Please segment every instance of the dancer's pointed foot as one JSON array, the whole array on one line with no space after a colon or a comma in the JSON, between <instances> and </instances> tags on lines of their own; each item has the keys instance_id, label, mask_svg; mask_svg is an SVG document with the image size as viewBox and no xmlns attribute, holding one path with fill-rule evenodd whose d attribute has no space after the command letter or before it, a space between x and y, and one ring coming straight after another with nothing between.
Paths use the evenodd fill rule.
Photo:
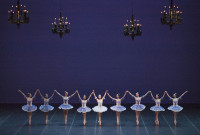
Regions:
<instances>
[{"instance_id":1,"label":"dancer's pointed foot","mask_svg":"<svg viewBox=\"0 0 200 135\"><path fill-rule=\"evenodd\" d=\"M139 126L139 120L136 120L136 125Z\"/></svg>"},{"instance_id":2,"label":"dancer's pointed foot","mask_svg":"<svg viewBox=\"0 0 200 135\"><path fill-rule=\"evenodd\" d=\"M177 125L177 121L175 119L174 121L174 125L176 126Z\"/></svg>"}]
</instances>

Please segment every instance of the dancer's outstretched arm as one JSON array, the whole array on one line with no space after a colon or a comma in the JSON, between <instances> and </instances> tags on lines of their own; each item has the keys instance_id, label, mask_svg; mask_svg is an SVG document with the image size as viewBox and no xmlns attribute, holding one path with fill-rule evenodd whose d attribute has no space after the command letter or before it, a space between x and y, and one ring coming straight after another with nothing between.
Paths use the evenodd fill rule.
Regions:
<instances>
[{"instance_id":1,"label":"dancer's outstretched arm","mask_svg":"<svg viewBox=\"0 0 200 135\"><path fill-rule=\"evenodd\" d=\"M55 90L53 93L49 98L50 99L52 99L55 93Z\"/></svg>"},{"instance_id":2,"label":"dancer's outstretched arm","mask_svg":"<svg viewBox=\"0 0 200 135\"><path fill-rule=\"evenodd\" d=\"M104 94L103 99L105 99L106 95L108 92L108 90L106 90Z\"/></svg>"},{"instance_id":3,"label":"dancer's outstretched arm","mask_svg":"<svg viewBox=\"0 0 200 135\"><path fill-rule=\"evenodd\" d=\"M94 89L93 91L88 98L87 101L89 101L89 100L94 93Z\"/></svg>"},{"instance_id":4,"label":"dancer's outstretched arm","mask_svg":"<svg viewBox=\"0 0 200 135\"><path fill-rule=\"evenodd\" d=\"M163 96L160 98L163 99L166 93L164 92Z\"/></svg>"},{"instance_id":5,"label":"dancer's outstretched arm","mask_svg":"<svg viewBox=\"0 0 200 135\"><path fill-rule=\"evenodd\" d=\"M38 90L39 93L42 98L44 98L44 96L42 95L40 90Z\"/></svg>"},{"instance_id":6,"label":"dancer's outstretched arm","mask_svg":"<svg viewBox=\"0 0 200 135\"><path fill-rule=\"evenodd\" d=\"M172 99L172 98L168 93L166 90L165 92L170 99Z\"/></svg>"},{"instance_id":7,"label":"dancer's outstretched arm","mask_svg":"<svg viewBox=\"0 0 200 135\"><path fill-rule=\"evenodd\" d=\"M39 90L40 89L37 89L32 98L34 99L36 95Z\"/></svg>"},{"instance_id":8,"label":"dancer's outstretched arm","mask_svg":"<svg viewBox=\"0 0 200 135\"><path fill-rule=\"evenodd\" d=\"M61 95L57 90L53 90L60 96L63 97L63 95Z\"/></svg>"},{"instance_id":9,"label":"dancer's outstretched arm","mask_svg":"<svg viewBox=\"0 0 200 135\"><path fill-rule=\"evenodd\" d=\"M128 91L126 91L121 99L124 99Z\"/></svg>"},{"instance_id":10,"label":"dancer's outstretched arm","mask_svg":"<svg viewBox=\"0 0 200 135\"><path fill-rule=\"evenodd\" d=\"M76 90L70 97L69 95L70 98L74 96L77 92L79 90Z\"/></svg>"},{"instance_id":11,"label":"dancer's outstretched arm","mask_svg":"<svg viewBox=\"0 0 200 135\"><path fill-rule=\"evenodd\" d=\"M109 95L111 94L107 93L109 97L113 100L117 100L116 99Z\"/></svg>"},{"instance_id":12,"label":"dancer's outstretched arm","mask_svg":"<svg viewBox=\"0 0 200 135\"><path fill-rule=\"evenodd\" d=\"M77 94L79 99L82 100L78 91L77 89Z\"/></svg>"},{"instance_id":13,"label":"dancer's outstretched arm","mask_svg":"<svg viewBox=\"0 0 200 135\"><path fill-rule=\"evenodd\" d=\"M186 91L178 98L182 98L188 91Z\"/></svg>"},{"instance_id":14,"label":"dancer's outstretched arm","mask_svg":"<svg viewBox=\"0 0 200 135\"><path fill-rule=\"evenodd\" d=\"M28 97L20 90L17 91L22 94L26 99Z\"/></svg>"},{"instance_id":15,"label":"dancer's outstretched arm","mask_svg":"<svg viewBox=\"0 0 200 135\"><path fill-rule=\"evenodd\" d=\"M93 89L94 94L93 92L94 96L94 98L97 99L96 95Z\"/></svg>"},{"instance_id":16,"label":"dancer's outstretched arm","mask_svg":"<svg viewBox=\"0 0 200 135\"><path fill-rule=\"evenodd\" d=\"M130 95L135 98L137 97L134 95L129 91L126 92L130 94L128 95Z\"/></svg>"},{"instance_id":17,"label":"dancer's outstretched arm","mask_svg":"<svg viewBox=\"0 0 200 135\"><path fill-rule=\"evenodd\" d=\"M154 96L153 96L152 92L150 93L153 100L155 100Z\"/></svg>"},{"instance_id":18,"label":"dancer's outstretched arm","mask_svg":"<svg viewBox=\"0 0 200 135\"><path fill-rule=\"evenodd\" d=\"M142 98L146 97L150 92L151 94L151 91L149 91L144 95L143 94Z\"/></svg>"}]
</instances>

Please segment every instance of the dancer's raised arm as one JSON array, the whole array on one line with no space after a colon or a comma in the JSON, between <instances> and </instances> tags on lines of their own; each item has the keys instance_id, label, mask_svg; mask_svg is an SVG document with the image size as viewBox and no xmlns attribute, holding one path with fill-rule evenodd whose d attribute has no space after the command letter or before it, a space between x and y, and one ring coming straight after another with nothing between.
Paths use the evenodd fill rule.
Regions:
<instances>
[{"instance_id":1,"label":"dancer's raised arm","mask_svg":"<svg viewBox=\"0 0 200 135\"><path fill-rule=\"evenodd\" d=\"M54 96L55 92L54 90L53 94L48 98L50 99Z\"/></svg>"},{"instance_id":2,"label":"dancer's raised arm","mask_svg":"<svg viewBox=\"0 0 200 135\"><path fill-rule=\"evenodd\" d=\"M44 96L42 95L40 90L38 90L39 93L42 98L44 98Z\"/></svg>"},{"instance_id":3,"label":"dancer's raised arm","mask_svg":"<svg viewBox=\"0 0 200 135\"><path fill-rule=\"evenodd\" d=\"M166 93L164 92L163 96L160 98L163 99Z\"/></svg>"},{"instance_id":4,"label":"dancer's raised arm","mask_svg":"<svg viewBox=\"0 0 200 135\"><path fill-rule=\"evenodd\" d=\"M149 91L144 95L143 94L142 98L146 97L150 92L151 94L151 91Z\"/></svg>"},{"instance_id":5,"label":"dancer's raised arm","mask_svg":"<svg viewBox=\"0 0 200 135\"><path fill-rule=\"evenodd\" d=\"M26 99L28 97L20 90L17 91L22 94Z\"/></svg>"},{"instance_id":6,"label":"dancer's raised arm","mask_svg":"<svg viewBox=\"0 0 200 135\"><path fill-rule=\"evenodd\" d=\"M170 99L172 99L172 98L168 93L166 90L165 92Z\"/></svg>"},{"instance_id":7,"label":"dancer's raised arm","mask_svg":"<svg viewBox=\"0 0 200 135\"><path fill-rule=\"evenodd\" d=\"M128 91L126 91L121 99L124 99Z\"/></svg>"},{"instance_id":8,"label":"dancer's raised arm","mask_svg":"<svg viewBox=\"0 0 200 135\"><path fill-rule=\"evenodd\" d=\"M109 90L106 90L104 95L103 98L104 99L105 99L106 95L108 91Z\"/></svg>"},{"instance_id":9,"label":"dancer's raised arm","mask_svg":"<svg viewBox=\"0 0 200 135\"><path fill-rule=\"evenodd\" d=\"M77 92L79 90L76 90L70 97L69 95L70 98L74 96Z\"/></svg>"},{"instance_id":10,"label":"dancer's raised arm","mask_svg":"<svg viewBox=\"0 0 200 135\"><path fill-rule=\"evenodd\" d=\"M93 89L94 94L93 92L94 96L94 98L97 99L96 95Z\"/></svg>"},{"instance_id":11,"label":"dancer's raised arm","mask_svg":"<svg viewBox=\"0 0 200 135\"><path fill-rule=\"evenodd\" d=\"M34 94L32 98L34 99L36 95L39 90L40 89L37 89Z\"/></svg>"},{"instance_id":12,"label":"dancer's raised arm","mask_svg":"<svg viewBox=\"0 0 200 135\"><path fill-rule=\"evenodd\" d=\"M79 99L82 100L78 91L77 89L77 94Z\"/></svg>"},{"instance_id":13,"label":"dancer's raised arm","mask_svg":"<svg viewBox=\"0 0 200 135\"><path fill-rule=\"evenodd\" d=\"M188 91L186 91L178 98L182 98Z\"/></svg>"},{"instance_id":14,"label":"dancer's raised arm","mask_svg":"<svg viewBox=\"0 0 200 135\"><path fill-rule=\"evenodd\" d=\"M129 91L126 92L130 94L128 95L130 95L135 98L137 97L134 95Z\"/></svg>"},{"instance_id":15,"label":"dancer's raised arm","mask_svg":"<svg viewBox=\"0 0 200 135\"><path fill-rule=\"evenodd\" d=\"M88 102L91 97L93 93L94 95L94 89L93 91L88 98L87 100Z\"/></svg>"},{"instance_id":16,"label":"dancer's raised arm","mask_svg":"<svg viewBox=\"0 0 200 135\"><path fill-rule=\"evenodd\" d=\"M60 96L63 97L63 95L61 95L57 90L53 90Z\"/></svg>"},{"instance_id":17,"label":"dancer's raised arm","mask_svg":"<svg viewBox=\"0 0 200 135\"><path fill-rule=\"evenodd\" d=\"M152 92L150 93L153 100L155 100L154 96L153 96Z\"/></svg>"},{"instance_id":18,"label":"dancer's raised arm","mask_svg":"<svg viewBox=\"0 0 200 135\"><path fill-rule=\"evenodd\" d=\"M109 97L113 100L117 100L116 99L109 95L111 94L107 93Z\"/></svg>"}]
</instances>

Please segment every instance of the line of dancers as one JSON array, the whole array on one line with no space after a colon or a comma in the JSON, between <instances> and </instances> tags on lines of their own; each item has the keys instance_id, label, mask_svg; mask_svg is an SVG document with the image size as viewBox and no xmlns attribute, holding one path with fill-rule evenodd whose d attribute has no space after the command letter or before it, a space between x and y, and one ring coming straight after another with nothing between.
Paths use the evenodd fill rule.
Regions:
<instances>
[{"instance_id":1,"label":"line of dancers","mask_svg":"<svg viewBox=\"0 0 200 135\"><path fill-rule=\"evenodd\" d=\"M120 119L120 113L126 110L126 108L125 107L121 105L121 102L125 97L128 94L134 98L135 102L135 104L130 107L130 108L136 112L136 124L138 127L139 123L139 118L140 112L144 110L146 107L145 105L141 104L141 100L149 94L151 95L152 99L155 103L155 106L150 107L150 110L155 112L156 117L155 118L155 125L159 126L159 121L158 116L159 112L164 111L166 110L160 105L166 94L168 96L171 101L172 99L173 105L169 106L168 109L169 110L173 111L174 115L174 123L176 127L177 121L177 114L183 109L182 107L178 105L179 100L189 91L185 91L181 96L177 97L177 93L173 94L173 97L170 96L166 90L161 98L160 99L159 94L154 95L156 96L154 97L151 91L148 91L145 95L141 96L140 96L138 92L134 95L131 92L127 91L124 94L120 99L120 94L116 94L116 98L113 98L108 92L108 90L106 90L105 95L104 93L103 98L99 93L98 98L96 95L94 89L92 92L87 99L85 94L82 99L77 89L73 94L69 96L67 91L64 92L64 96L61 94L56 90L55 89L53 93L49 98L48 94L45 94L45 96L42 95L39 89L34 93L33 97L31 93L29 93L26 95L20 90L18 90L25 98L27 101L27 105L22 106L22 110L28 112L29 121L29 125L31 125L31 120L32 112L36 111L37 110L37 106L33 105L32 102L38 92L44 101L44 104L39 107L40 110L44 112L46 118L45 123L48 124L48 112L53 110L54 108L53 106L49 105L49 102L53 97L56 92L63 100L63 104L61 104L58 108L63 110L64 113L65 125L67 125L67 121L68 111L74 107L68 103L70 98L71 98L76 94L77 94L79 99L80 99L82 106L77 109L78 112L83 114L83 125L86 125L86 114L92 110L87 105L87 104L92 96L93 95L96 100L98 105L92 108L93 111L98 113L98 124L101 125L101 121L102 113L107 111L107 107L103 106L103 100L105 100L106 95L114 101L116 102L116 105L110 107L110 109L116 112L117 125L119 125Z\"/></svg>"}]
</instances>

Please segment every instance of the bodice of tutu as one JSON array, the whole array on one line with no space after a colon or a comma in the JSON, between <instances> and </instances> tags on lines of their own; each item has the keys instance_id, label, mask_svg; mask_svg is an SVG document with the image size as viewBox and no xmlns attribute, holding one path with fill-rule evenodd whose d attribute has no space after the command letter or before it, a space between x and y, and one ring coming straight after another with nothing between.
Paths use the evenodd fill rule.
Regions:
<instances>
[{"instance_id":1,"label":"bodice of tutu","mask_svg":"<svg viewBox=\"0 0 200 135\"><path fill-rule=\"evenodd\" d=\"M135 99L135 103L136 105L140 105L141 101L141 97L136 97Z\"/></svg>"},{"instance_id":2,"label":"bodice of tutu","mask_svg":"<svg viewBox=\"0 0 200 135\"><path fill-rule=\"evenodd\" d=\"M160 107L161 99L155 99L155 105L156 107Z\"/></svg>"},{"instance_id":3,"label":"bodice of tutu","mask_svg":"<svg viewBox=\"0 0 200 135\"><path fill-rule=\"evenodd\" d=\"M27 104L28 106L32 106L32 100L34 99L30 98L27 98Z\"/></svg>"},{"instance_id":4,"label":"bodice of tutu","mask_svg":"<svg viewBox=\"0 0 200 135\"><path fill-rule=\"evenodd\" d=\"M49 105L49 99L45 98L44 99L44 105Z\"/></svg>"},{"instance_id":5,"label":"bodice of tutu","mask_svg":"<svg viewBox=\"0 0 200 135\"><path fill-rule=\"evenodd\" d=\"M87 100L83 100L81 101L82 103L82 108L86 108Z\"/></svg>"},{"instance_id":6,"label":"bodice of tutu","mask_svg":"<svg viewBox=\"0 0 200 135\"><path fill-rule=\"evenodd\" d=\"M102 107L103 101L102 99L97 99L98 106L101 107Z\"/></svg>"},{"instance_id":7,"label":"bodice of tutu","mask_svg":"<svg viewBox=\"0 0 200 135\"><path fill-rule=\"evenodd\" d=\"M176 106L178 105L178 98L174 98L172 99L173 101L173 105Z\"/></svg>"},{"instance_id":8,"label":"bodice of tutu","mask_svg":"<svg viewBox=\"0 0 200 135\"><path fill-rule=\"evenodd\" d=\"M63 104L66 104L64 105L68 104L69 97L63 97Z\"/></svg>"},{"instance_id":9,"label":"bodice of tutu","mask_svg":"<svg viewBox=\"0 0 200 135\"><path fill-rule=\"evenodd\" d=\"M116 99L116 105L117 107L121 106L121 99Z\"/></svg>"}]
</instances>

